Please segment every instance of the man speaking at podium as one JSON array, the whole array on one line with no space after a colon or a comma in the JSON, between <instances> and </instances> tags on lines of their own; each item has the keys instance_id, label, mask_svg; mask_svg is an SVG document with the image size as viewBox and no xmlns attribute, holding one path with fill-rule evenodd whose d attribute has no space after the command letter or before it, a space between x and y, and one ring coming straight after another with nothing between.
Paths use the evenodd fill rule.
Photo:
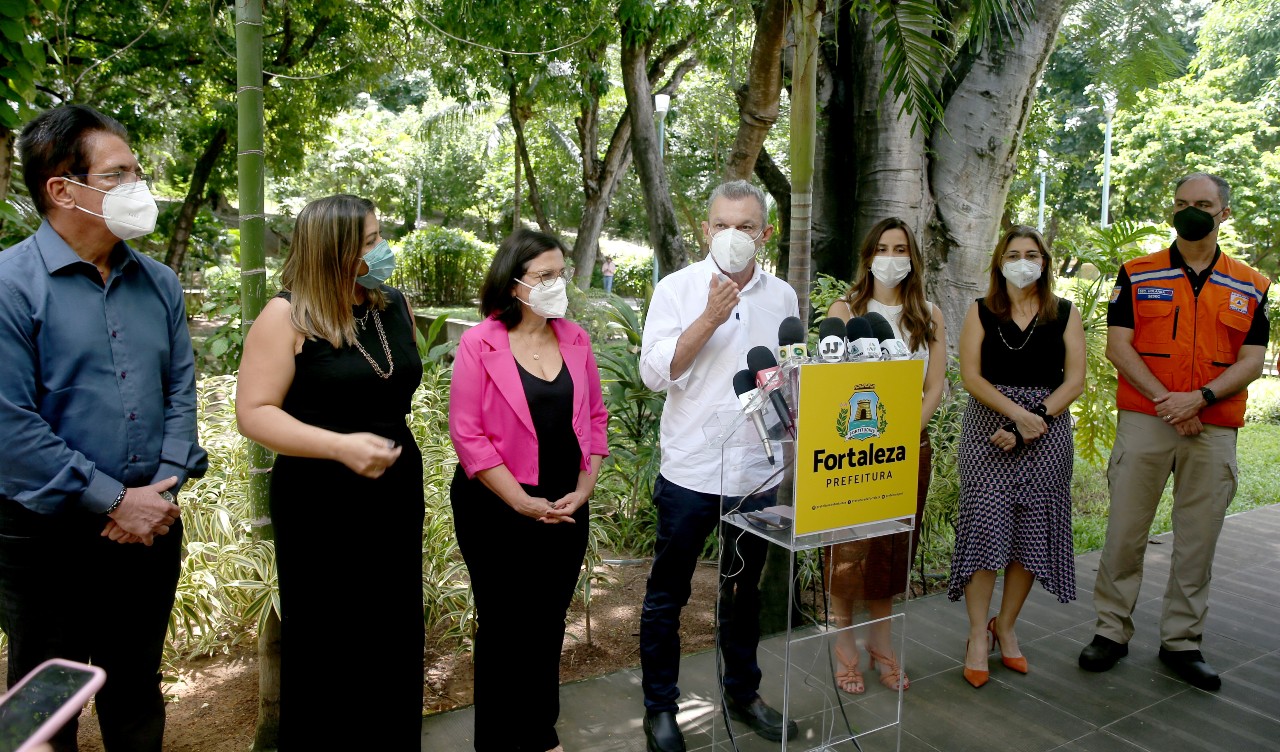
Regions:
<instances>
[{"instance_id":1,"label":"man speaking at podium","mask_svg":"<svg viewBox=\"0 0 1280 752\"><path fill-rule=\"evenodd\" d=\"M756 253L772 236L763 192L742 180L722 184L712 192L703 232L711 247L709 256L662 279L654 291L644 331L640 368L644 383L651 389L669 392L661 421L661 466L652 498L658 513L657 543L641 617L640 642L645 708L644 727L650 752L684 752L685 744L676 720L680 653L679 614L689 598L693 571L707 536L715 530L721 514L722 464L720 447L708 446L702 428L719 413L740 410L733 386L734 373L746 367L747 351L762 344L776 352L779 326L784 318L798 315L797 295L787 283L758 267ZM759 582L767 545L761 538L729 529L722 538L721 554L731 576L720 583L719 643L724 661L724 688L731 714L768 739L782 739L782 716L758 697L761 674L755 657L759 638ZM766 480L772 472L762 448L748 456L730 470L742 487L723 488L725 496L742 495ZM793 722L787 728L788 739L797 732Z\"/></svg>"}]
</instances>

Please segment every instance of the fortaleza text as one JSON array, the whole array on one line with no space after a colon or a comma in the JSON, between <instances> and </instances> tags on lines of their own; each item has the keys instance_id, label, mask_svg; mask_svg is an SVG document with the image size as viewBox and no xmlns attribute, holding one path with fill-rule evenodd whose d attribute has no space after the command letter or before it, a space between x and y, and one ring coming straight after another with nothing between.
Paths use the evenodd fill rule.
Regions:
<instances>
[{"instance_id":1,"label":"fortaleza text","mask_svg":"<svg viewBox=\"0 0 1280 752\"><path fill-rule=\"evenodd\" d=\"M851 447L845 452L831 454L822 449L815 449L813 455L813 472L824 470L829 472L854 468L893 463L906 460L906 447L902 445L887 447L877 447L873 444L863 449Z\"/></svg>"}]
</instances>

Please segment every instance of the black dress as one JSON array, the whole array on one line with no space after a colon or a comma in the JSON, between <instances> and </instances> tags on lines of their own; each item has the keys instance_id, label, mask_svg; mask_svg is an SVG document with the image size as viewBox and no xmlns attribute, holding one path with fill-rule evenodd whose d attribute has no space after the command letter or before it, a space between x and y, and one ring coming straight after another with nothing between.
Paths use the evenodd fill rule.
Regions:
<instances>
[{"instance_id":1,"label":"black dress","mask_svg":"<svg viewBox=\"0 0 1280 752\"><path fill-rule=\"evenodd\" d=\"M396 441L404 448L397 461L375 480L360 476L338 461L282 456L276 458L270 485L270 508L274 531L282 617L280 749L285 752L319 749L368 749L374 737L388 750L420 749L424 644L421 545L424 505L421 454L404 420L423 373L411 321L401 293L383 285L387 308L372 312L367 304L355 308L357 340L384 372L390 370L375 320L380 319L394 366L383 380L356 347L335 348L324 339L306 340L295 358L295 374L282 409L304 423L343 433L370 432Z\"/></svg>"},{"instance_id":2,"label":"black dress","mask_svg":"<svg viewBox=\"0 0 1280 752\"><path fill-rule=\"evenodd\" d=\"M516 512L478 479L468 479L459 464L450 489L457 537L471 580L479 626L474 647L475 749L481 752L544 752L560 744L554 727L559 711L559 666L567 613L578 579L588 539L589 505L584 503L573 515L574 523L546 524ZM516 362L537 438L539 465L538 485L521 485L530 496L555 501L576 489L582 459L572 423L573 383L566 363L550 382L529 373Z\"/></svg>"}]
</instances>

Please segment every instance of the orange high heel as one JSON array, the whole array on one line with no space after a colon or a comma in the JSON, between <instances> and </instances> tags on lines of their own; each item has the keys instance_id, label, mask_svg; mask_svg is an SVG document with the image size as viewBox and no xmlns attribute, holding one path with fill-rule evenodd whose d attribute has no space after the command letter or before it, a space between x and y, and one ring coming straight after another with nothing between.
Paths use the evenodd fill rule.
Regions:
<instances>
[{"instance_id":1,"label":"orange high heel","mask_svg":"<svg viewBox=\"0 0 1280 752\"><path fill-rule=\"evenodd\" d=\"M963 668L963 675L965 680L976 689L988 683L990 674L989 669L971 669L966 664ZM988 635L988 654L992 648L992 643ZM967 661L967 652L971 641L966 640L966 656L965 660Z\"/></svg>"},{"instance_id":2,"label":"orange high heel","mask_svg":"<svg viewBox=\"0 0 1280 752\"><path fill-rule=\"evenodd\" d=\"M963 676L966 681L976 689L981 687L989 681L990 672L986 669L982 670L972 669L966 665L963 669ZM969 641L966 641L966 655L969 645Z\"/></svg>"},{"instance_id":3,"label":"orange high heel","mask_svg":"<svg viewBox=\"0 0 1280 752\"><path fill-rule=\"evenodd\" d=\"M1001 660L1003 665L1011 670L1024 674L1027 674L1029 670L1028 662L1025 656L1012 657L1006 656L1002 653ZM991 644L995 646L999 646L999 639L995 631L996 617L992 617L988 624L987 629L990 634L991 640Z\"/></svg>"}]
</instances>

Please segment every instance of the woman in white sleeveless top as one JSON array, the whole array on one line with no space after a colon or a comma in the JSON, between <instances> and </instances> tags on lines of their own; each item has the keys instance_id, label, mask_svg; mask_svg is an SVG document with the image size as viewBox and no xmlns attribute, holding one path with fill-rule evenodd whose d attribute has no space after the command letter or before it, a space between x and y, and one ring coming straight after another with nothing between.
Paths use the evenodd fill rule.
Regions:
<instances>
[{"instance_id":1,"label":"woman in white sleeveless top","mask_svg":"<svg viewBox=\"0 0 1280 752\"><path fill-rule=\"evenodd\" d=\"M920 422L920 462L914 535L905 533L836 545L826 549L826 574L835 625L841 628L854 623L855 614L865 610L872 620L890 616L893 597L904 592L910 563L915 559L917 537L925 505L932 468L932 451L926 429L941 400L945 381L946 353L945 325L939 308L925 299L923 259L911 228L901 219L888 218L874 226L861 246L856 281L845 296L832 304L826 315L844 320L874 312L886 317L896 337L907 343L913 358L924 361L923 401ZM883 685L894 690L909 688L908 678L893 649L890 620L872 622L864 637L865 650ZM854 630L845 630L836 637L837 684L846 693L859 694L866 690L859 664L859 650Z\"/></svg>"}]
</instances>

